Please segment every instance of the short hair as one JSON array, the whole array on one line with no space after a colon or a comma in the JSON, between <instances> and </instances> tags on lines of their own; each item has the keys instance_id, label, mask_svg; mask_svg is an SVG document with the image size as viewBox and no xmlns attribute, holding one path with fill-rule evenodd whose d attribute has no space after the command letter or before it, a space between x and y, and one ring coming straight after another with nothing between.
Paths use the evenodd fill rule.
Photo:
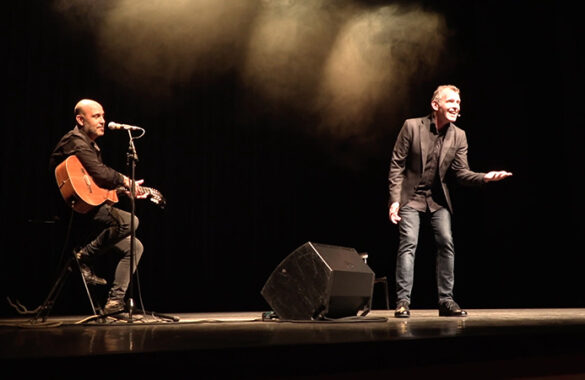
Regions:
<instances>
[{"instance_id":1,"label":"short hair","mask_svg":"<svg viewBox=\"0 0 585 380\"><path fill-rule=\"evenodd\" d=\"M79 102L75 105L74 110L74 116L81 114L82 108L82 102Z\"/></svg>"},{"instance_id":2,"label":"short hair","mask_svg":"<svg viewBox=\"0 0 585 380\"><path fill-rule=\"evenodd\" d=\"M439 100L444 89L450 89L455 92L459 94L460 92L459 88L458 88L454 85L449 84L445 85L442 85L438 86L436 90L434 92L432 97L431 102Z\"/></svg>"}]
</instances>

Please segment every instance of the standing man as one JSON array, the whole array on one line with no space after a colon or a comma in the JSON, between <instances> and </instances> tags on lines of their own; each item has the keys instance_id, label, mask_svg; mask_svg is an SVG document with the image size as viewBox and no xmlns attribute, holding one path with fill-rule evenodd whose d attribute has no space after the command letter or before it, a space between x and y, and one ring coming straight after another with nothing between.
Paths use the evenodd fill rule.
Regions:
<instances>
[{"instance_id":1,"label":"standing man","mask_svg":"<svg viewBox=\"0 0 585 380\"><path fill-rule=\"evenodd\" d=\"M437 250L436 268L439 310L439 316L466 316L467 312L461 309L453 299L454 277L454 247L451 224L452 204L446 180L450 176L463 185L480 185L487 182L499 181L513 174L505 171L491 171L487 173L477 173L470 170L467 157L468 146L465 132L453 124L459 115L461 102L458 88L452 85L441 85L434 92L431 101L432 113L428 116L406 120L397 138L392 155L389 173L389 185L390 199L389 218L392 223L398 224L399 234L399 244L396 265L396 282L397 300L395 318L408 318L410 314L410 304L414 273L414 265L421 219L429 222L433 232Z\"/></svg>"},{"instance_id":2,"label":"standing man","mask_svg":"<svg viewBox=\"0 0 585 380\"><path fill-rule=\"evenodd\" d=\"M125 307L125 296L130 280L131 244L131 213L122 210L104 203L85 214L79 214L91 227L90 240L86 242L84 246L74 252L80 262L83 276L88 284L97 285L107 285L106 280L95 275L91 267L95 258L107 252L116 255L117 263L112 283L104 309L105 314L123 311ZM74 107L75 127L64 135L57 144L50 157L50 168L54 171L55 167L70 155L76 155L83 166L96 185L104 189L131 189L131 179L102 163L101 151L95 140L105 134L105 115L102 105L91 99L82 99ZM143 252L143 244L135 238L134 251L134 273ZM138 227L138 218L134 217L134 228ZM136 181L136 185L142 184L141 180Z\"/></svg>"}]
</instances>

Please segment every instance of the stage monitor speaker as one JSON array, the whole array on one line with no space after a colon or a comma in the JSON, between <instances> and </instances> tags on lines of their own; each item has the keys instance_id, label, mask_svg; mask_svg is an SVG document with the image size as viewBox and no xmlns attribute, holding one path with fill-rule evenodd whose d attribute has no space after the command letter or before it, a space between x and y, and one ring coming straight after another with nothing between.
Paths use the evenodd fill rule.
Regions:
<instances>
[{"instance_id":1,"label":"stage monitor speaker","mask_svg":"<svg viewBox=\"0 0 585 380\"><path fill-rule=\"evenodd\" d=\"M361 311L362 316L367 314L370 310L373 287L375 277L374 273L362 259L355 249L343 247L307 242L295 250L276 267L261 290L261 294L271 307L279 319L298 320L313 320L356 316Z\"/></svg>"}]
</instances>

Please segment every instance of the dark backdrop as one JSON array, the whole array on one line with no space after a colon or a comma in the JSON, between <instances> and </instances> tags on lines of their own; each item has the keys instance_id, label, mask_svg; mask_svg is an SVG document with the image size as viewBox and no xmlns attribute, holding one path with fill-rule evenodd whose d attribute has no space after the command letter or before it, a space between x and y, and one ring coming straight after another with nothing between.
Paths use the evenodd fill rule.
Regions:
<instances>
[{"instance_id":1,"label":"dark backdrop","mask_svg":"<svg viewBox=\"0 0 585 380\"><path fill-rule=\"evenodd\" d=\"M459 125L467 131L473 170L505 169L514 172L513 178L478 189L455 188L456 298L466 308L527 307L585 307L583 295L583 208L581 182L583 175L583 94L582 25L567 2L441 1L415 3L443 15L450 30L439 68L429 76L414 76L402 98L400 112L379 112L369 122L383 132L368 140L355 137L338 138L311 132L319 116L303 114L285 104L272 106L241 81L237 72L229 68L209 75L191 76L174 85L164 96L113 79L100 64L101 47L89 32L54 11L49 2L27 0L5 5L3 28L3 143L1 167L2 268L1 293L32 307L41 303L58 273L66 220L55 220L54 179L47 169L47 159L56 141L73 125L72 108L79 98L98 99L105 107L107 120L144 126L147 135L136 141L139 159L136 176L165 194L169 205L164 211L145 201L136 202L141 223L137 233L146 248L139 272L140 293L148 309L170 312L268 310L259 291L277 264L306 241L351 247L370 254L369 264L378 275L388 275L392 284L397 231L387 218L387 176L389 157L398 129L405 118L427 114L430 95L437 84L454 83L462 89L463 109ZM423 237L418 257L412 307L435 308L433 243ZM109 130L100 141L107 164L126 172L127 134ZM55 312L87 312L88 306L76 277L69 281L55 307ZM362 1L371 6L394 4L390 1ZM2 300L2 314L15 314Z\"/></svg>"}]
</instances>

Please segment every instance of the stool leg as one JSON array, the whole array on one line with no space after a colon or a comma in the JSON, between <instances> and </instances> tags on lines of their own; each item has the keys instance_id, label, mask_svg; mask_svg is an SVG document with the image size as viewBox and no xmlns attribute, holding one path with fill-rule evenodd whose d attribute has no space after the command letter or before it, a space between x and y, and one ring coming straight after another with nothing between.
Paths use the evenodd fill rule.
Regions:
<instances>
[{"instance_id":1,"label":"stool leg","mask_svg":"<svg viewBox=\"0 0 585 380\"><path fill-rule=\"evenodd\" d=\"M84 287L86 291L93 314L96 315L97 313L95 305L94 305L92 293L90 291L87 282L84 277L81 269L81 265L79 261L75 255L73 253L73 258L74 258L77 265L77 268L81 277Z\"/></svg>"},{"instance_id":2,"label":"stool leg","mask_svg":"<svg viewBox=\"0 0 585 380\"><path fill-rule=\"evenodd\" d=\"M390 309L389 300L389 294L388 285L387 281L384 281L385 300L386 304L386 309L388 310Z\"/></svg>"}]
</instances>

